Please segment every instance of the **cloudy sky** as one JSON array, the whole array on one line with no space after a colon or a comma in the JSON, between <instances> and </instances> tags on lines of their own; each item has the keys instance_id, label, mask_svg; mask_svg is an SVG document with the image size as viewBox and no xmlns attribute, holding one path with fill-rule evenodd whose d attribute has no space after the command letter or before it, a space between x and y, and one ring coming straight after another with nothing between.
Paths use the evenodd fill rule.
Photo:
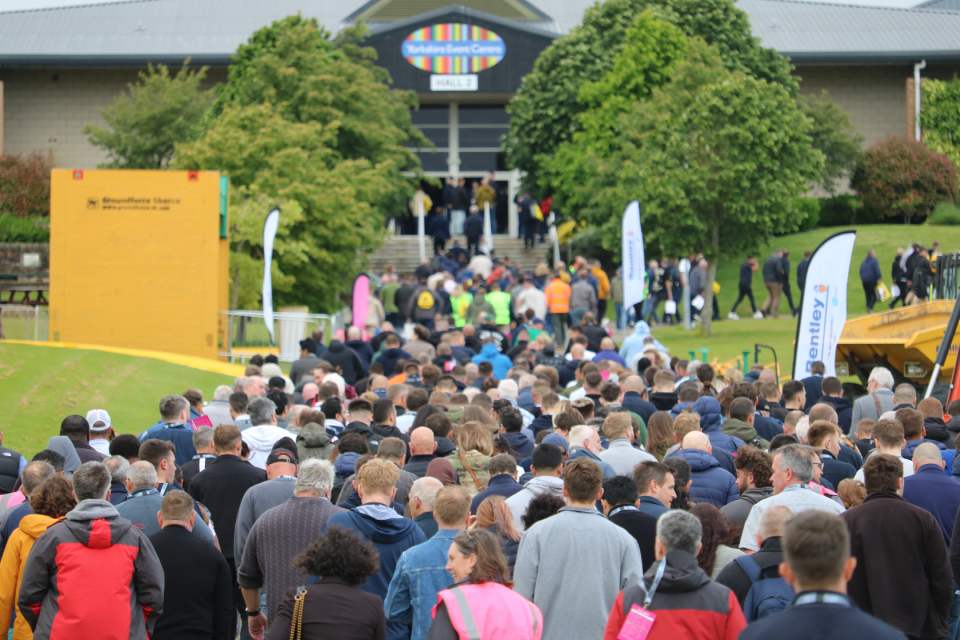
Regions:
<instances>
[{"instance_id":1,"label":"cloudy sky","mask_svg":"<svg viewBox=\"0 0 960 640\"><path fill-rule=\"evenodd\" d=\"M107 0L0 0L0 10L7 10L83 4L91 4ZM857 4L883 6L913 6L921 0L819 0L825 2L834 2L845 4ZM312 0L318 2L333 2L337 0Z\"/></svg>"}]
</instances>

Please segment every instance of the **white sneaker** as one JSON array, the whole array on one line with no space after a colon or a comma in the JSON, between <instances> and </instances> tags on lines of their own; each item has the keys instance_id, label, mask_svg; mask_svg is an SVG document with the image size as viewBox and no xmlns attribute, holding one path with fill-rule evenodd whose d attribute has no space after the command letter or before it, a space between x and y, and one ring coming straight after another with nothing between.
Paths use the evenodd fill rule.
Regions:
<instances>
[{"instance_id":1,"label":"white sneaker","mask_svg":"<svg viewBox=\"0 0 960 640\"><path fill-rule=\"evenodd\" d=\"M738 320L740 319L737 313L731 311L728 315L728 319L731 320Z\"/></svg>"},{"instance_id":2,"label":"white sneaker","mask_svg":"<svg viewBox=\"0 0 960 640\"><path fill-rule=\"evenodd\" d=\"M760 311L758 311L753 314L753 318L756 319L763 319L764 317L763 313Z\"/></svg>"}]
</instances>

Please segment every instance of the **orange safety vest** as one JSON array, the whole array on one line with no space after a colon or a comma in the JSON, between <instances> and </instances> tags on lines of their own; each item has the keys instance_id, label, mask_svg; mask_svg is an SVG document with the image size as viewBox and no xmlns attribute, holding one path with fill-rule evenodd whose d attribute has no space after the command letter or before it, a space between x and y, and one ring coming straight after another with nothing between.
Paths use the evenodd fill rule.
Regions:
<instances>
[{"instance_id":1,"label":"orange safety vest","mask_svg":"<svg viewBox=\"0 0 960 640\"><path fill-rule=\"evenodd\" d=\"M509 588L496 582L486 582L477 584L461 584L442 591L438 594L438 603L443 602L453 626L461 640L541 640L543 625L542 614L537 606Z\"/></svg>"},{"instance_id":2,"label":"orange safety vest","mask_svg":"<svg viewBox=\"0 0 960 640\"><path fill-rule=\"evenodd\" d=\"M546 287L544 291L546 297L549 313L568 313L570 309L571 286L561 280L554 278Z\"/></svg>"}]
</instances>

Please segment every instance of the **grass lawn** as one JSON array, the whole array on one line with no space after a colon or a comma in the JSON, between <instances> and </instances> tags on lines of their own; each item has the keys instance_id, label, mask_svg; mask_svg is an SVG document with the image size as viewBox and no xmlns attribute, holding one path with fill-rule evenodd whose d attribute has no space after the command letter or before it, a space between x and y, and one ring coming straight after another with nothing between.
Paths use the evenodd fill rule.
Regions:
<instances>
[{"instance_id":1,"label":"grass lawn","mask_svg":"<svg viewBox=\"0 0 960 640\"><path fill-rule=\"evenodd\" d=\"M0 344L0 402L6 409L0 419L0 429L4 434L4 444L28 456L45 447L48 437L59 434L59 424L62 418L73 413L84 414L91 408L105 408L110 414L117 432L138 434L158 419L157 404L162 396L192 388L200 389L206 397L211 397L216 385L233 383L229 377L151 359L95 351L6 344Z\"/></svg>"},{"instance_id":2,"label":"grass lawn","mask_svg":"<svg viewBox=\"0 0 960 640\"><path fill-rule=\"evenodd\" d=\"M675 354L686 359L694 349L699 360L701 347L709 348L709 361L728 362L741 357L744 350L749 351L752 365L754 343L769 344L776 349L783 374L790 376L797 320L790 318L786 300L781 298L781 319L749 320L749 302L742 302L738 311L742 319L738 321L725 320L737 293L740 265L745 257L720 263L718 271L718 280L721 286L719 305L723 321L713 323L713 335L707 339L701 336L698 327L689 332L680 327L655 327L654 334ZM859 266L870 248L877 250L886 285L890 285L890 267L898 247L903 247L915 241L927 245L939 239L942 253L960 252L960 227L946 226L863 225L856 228L857 236L848 282L848 318L866 313L865 299L859 277ZM813 251L821 241L846 228L832 227L776 238L757 253L760 264L776 249L790 251L792 289L795 303L800 304L800 294L796 281L796 267L806 250ZM767 295L759 271L754 277L754 292L758 307L762 305ZM760 363L772 364L772 357L768 351L762 351Z\"/></svg>"},{"instance_id":3,"label":"grass lawn","mask_svg":"<svg viewBox=\"0 0 960 640\"><path fill-rule=\"evenodd\" d=\"M682 358L690 358L689 352L694 350L696 359L701 359L701 348L709 349L708 361L726 363L742 357L743 351L749 351L749 364L754 364L754 345L758 343L772 346L776 350L782 374L789 376L791 371L796 320L783 317L778 319L757 320L743 319L736 321L725 320L713 323L713 335L707 339L701 336L698 328L688 331L681 326L654 327L654 335L669 348L672 354ZM769 350L762 350L760 362L766 365L773 365L773 357Z\"/></svg>"},{"instance_id":4,"label":"grass lawn","mask_svg":"<svg viewBox=\"0 0 960 640\"><path fill-rule=\"evenodd\" d=\"M941 253L960 252L960 226L906 225L863 225L856 227L857 237L851 262L848 284L848 316L866 313L865 299L859 277L859 266L869 249L876 249L885 282L890 287L890 267L898 247L904 247L916 242L928 246L936 239L941 243ZM799 304L800 293L796 281L796 267L806 250L813 251L822 240L848 227L828 227L807 232L778 237L758 252L757 258L761 265L774 250L783 249L790 252L791 272L790 277L795 304ZM720 263L718 271L718 280L721 284L720 301L721 315L726 316L737 296L740 265L746 256ZM766 295L761 272L756 272L753 289L758 306L762 305ZM739 312L742 317L749 313L749 302L741 302ZM787 301L781 298L781 312L787 309Z\"/></svg>"}]
</instances>

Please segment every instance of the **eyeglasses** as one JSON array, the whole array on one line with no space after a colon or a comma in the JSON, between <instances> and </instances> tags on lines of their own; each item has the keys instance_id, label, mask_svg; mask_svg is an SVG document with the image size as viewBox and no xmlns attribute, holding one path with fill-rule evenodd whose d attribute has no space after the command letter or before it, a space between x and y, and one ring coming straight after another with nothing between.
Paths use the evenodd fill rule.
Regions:
<instances>
[{"instance_id":1,"label":"eyeglasses","mask_svg":"<svg viewBox=\"0 0 960 640\"><path fill-rule=\"evenodd\" d=\"M812 465L821 468L825 467L823 466L825 465L821 462L816 462Z\"/></svg>"}]
</instances>

